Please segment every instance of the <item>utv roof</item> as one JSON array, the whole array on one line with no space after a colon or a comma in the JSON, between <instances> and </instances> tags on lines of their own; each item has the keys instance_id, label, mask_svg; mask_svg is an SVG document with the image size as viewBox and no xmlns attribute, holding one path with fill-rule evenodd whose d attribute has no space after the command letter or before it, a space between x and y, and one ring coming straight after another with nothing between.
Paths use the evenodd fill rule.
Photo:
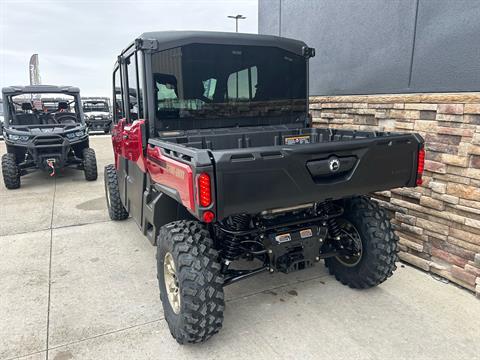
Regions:
<instances>
[{"instance_id":1,"label":"utv roof","mask_svg":"<svg viewBox=\"0 0 480 360\"><path fill-rule=\"evenodd\" d=\"M29 85L27 86L13 86L5 87L1 90L3 94L12 94L33 93L78 93L80 92L79 88L71 86L66 86L44 85Z\"/></svg>"},{"instance_id":2,"label":"utv roof","mask_svg":"<svg viewBox=\"0 0 480 360\"><path fill-rule=\"evenodd\" d=\"M133 44L151 41L155 42L148 47L153 50L159 51L190 44L198 43L207 44L242 45L263 46L277 47L301 55L303 54L303 48L307 46L304 42L297 40L277 36L226 32L190 31L163 31L159 32L148 32L141 34Z\"/></svg>"}]
</instances>

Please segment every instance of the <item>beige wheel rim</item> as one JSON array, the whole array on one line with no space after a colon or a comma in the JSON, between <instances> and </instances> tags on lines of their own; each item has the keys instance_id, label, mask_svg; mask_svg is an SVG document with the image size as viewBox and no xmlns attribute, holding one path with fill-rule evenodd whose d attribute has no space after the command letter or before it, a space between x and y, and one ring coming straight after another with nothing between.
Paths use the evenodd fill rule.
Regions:
<instances>
[{"instance_id":1,"label":"beige wheel rim","mask_svg":"<svg viewBox=\"0 0 480 360\"><path fill-rule=\"evenodd\" d=\"M176 271L175 264L172 255L168 252L167 252L164 259L164 280L169 302L172 309L177 315L180 311L181 303L180 291Z\"/></svg>"}]
</instances>

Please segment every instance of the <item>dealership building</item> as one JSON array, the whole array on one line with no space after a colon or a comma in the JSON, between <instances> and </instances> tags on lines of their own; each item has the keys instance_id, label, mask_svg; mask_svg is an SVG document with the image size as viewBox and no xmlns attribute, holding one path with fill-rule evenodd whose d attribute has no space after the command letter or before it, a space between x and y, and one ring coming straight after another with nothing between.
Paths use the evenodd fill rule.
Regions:
<instances>
[{"instance_id":1,"label":"dealership building","mask_svg":"<svg viewBox=\"0 0 480 360\"><path fill-rule=\"evenodd\" d=\"M359 130L412 131L420 133L426 141L426 180L422 187L411 189L396 189L375 194L380 203L390 211L400 242L400 258L417 267L441 276L480 295L480 34L480 2L473 0L454 1L412 0L393 1L375 0L364 1L352 0L259 0L259 33L300 39L316 49L316 55L310 62L310 105L315 125Z\"/></svg>"}]
</instances>

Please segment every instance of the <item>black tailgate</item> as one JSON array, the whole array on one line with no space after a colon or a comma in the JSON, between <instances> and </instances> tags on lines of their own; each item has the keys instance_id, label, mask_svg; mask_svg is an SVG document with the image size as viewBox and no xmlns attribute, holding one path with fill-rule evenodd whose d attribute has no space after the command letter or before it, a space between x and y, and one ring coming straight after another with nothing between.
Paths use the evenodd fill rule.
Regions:
<instances>
[{"instance_id":1,"label":"black tailgate","mask_svg":"<svg viewBox=\"0 0 480 360\"><path fill-rule=\"evenodd\" d=\"M215 161L217 212L218 219L237 213L257 213L267 209L281 208L306 203L334 199L405 186L415 186L418 149L423 141L416 133L373 138L310 144L211 151Z\"/></svg>"}]
</instances>

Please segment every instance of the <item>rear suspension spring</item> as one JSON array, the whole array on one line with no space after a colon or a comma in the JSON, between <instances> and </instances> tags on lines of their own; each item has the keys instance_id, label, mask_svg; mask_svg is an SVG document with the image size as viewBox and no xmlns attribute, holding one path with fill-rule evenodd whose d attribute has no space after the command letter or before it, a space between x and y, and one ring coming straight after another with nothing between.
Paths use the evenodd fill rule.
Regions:
<instances>
[{"instance_id":1,"label":"rear suspension spring","mask_svg":"<svg viewBox=\"0 0 480 360\"><path fill-rule=\"evenodd\" d=\"M328 226L328 230L330 237L336 240L340 240L340 237L342 233L340 228L334 216L328 218L327 222ZM322 208L326 215L328 215L332 214L336 210L334 205L332 204L333 203L328 201L321 204Z\"/></svg>"},{"instance_id":2,"label":"rear suspension spring","mask_svg":"<svg viewBox=\"0 0 480 360\"><path fill-rule=\"evenodd\" d=\"M330 218L328 221L328 229L330 236L336 240L340 240L341 231L335 218Z\"/></svg>"},{"instance_id":3,"label":"rear suspension spring","mask_svg":"<svg viewBox=\"0 0 480 360\"><path fill-rule=\"evenodd\" d=\"M226 234L223 239L222 244L223 251L225 259L232 261L239 257L244 251L241 246L242 239L241 237L229 234ZM233 215L226 221L229 228L237 231L248 230L250 226L251 219L249 215L243 214Z\"/></svg>"},{"instance_id":4,"label":"rear suspension spring","mask_svg":"<svg viewBox=\"0 0 480 360\"><path fill-rule=\"evenodd\" d=\"M227 235L226 235L223 240L223 244L222 245L224 257L228 260L233 261L241 255L240 238L235 236Z\"/></svg>"}]
</instances>

